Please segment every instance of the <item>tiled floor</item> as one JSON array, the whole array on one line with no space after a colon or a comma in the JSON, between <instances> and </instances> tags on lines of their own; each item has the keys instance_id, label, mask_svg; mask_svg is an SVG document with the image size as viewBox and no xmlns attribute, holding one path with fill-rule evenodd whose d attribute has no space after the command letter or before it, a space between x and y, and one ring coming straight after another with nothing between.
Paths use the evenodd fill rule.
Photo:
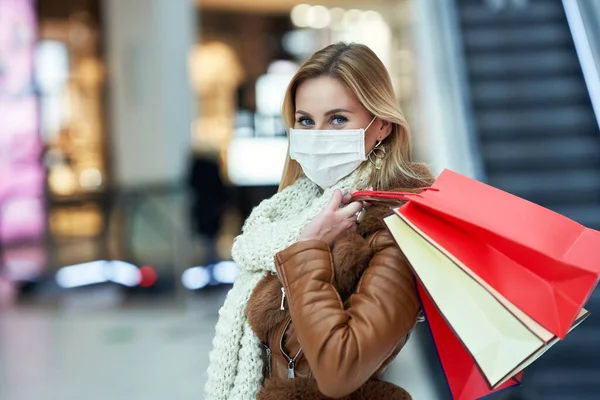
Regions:
<instances>
[{"instance_id":1,"label":"tiled floor","mask_svg":"<svg viewBox=\"0 0 600 400\"><path fill-rule=\"evenodd\" d=\"M218 309L223 299L222 292L206 296L194 297L178 302L143 303L138 306L115 306L92 307L93 302L85 302L85 294L69 299L60 306L45 309L38 307L25 307L0 314L0 400L201 400L211 340ZM415 400L435 400L439 398L433 390L427 368L420 355L419 338L414 336L389 371L389 379L403 386L413 394Z\"/></svg>"}]
</instances>

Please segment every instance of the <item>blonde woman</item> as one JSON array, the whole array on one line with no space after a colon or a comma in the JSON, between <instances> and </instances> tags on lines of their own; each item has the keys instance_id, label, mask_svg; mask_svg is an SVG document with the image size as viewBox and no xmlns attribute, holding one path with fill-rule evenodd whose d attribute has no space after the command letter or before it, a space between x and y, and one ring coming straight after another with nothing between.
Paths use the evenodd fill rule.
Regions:
<instances>
[{"instance_id":1,"label":"blonde woman","mask_svg":"<svg viewBox=\"0 0 600 400\"><path fill-rule=\"evenodd\" d=\"M279 192L256 208L246 222L232 249L234 260L240 265L241 273L221 310L211 353L205 399L209 399L411 399L406 390L377 379L404 345L419 313L419 304L408 262L383 225L382 218L390 213L390 207L375 203L363 210L365 203L348 201L353 191L372 187L378 190L412 190L429 185L433 181L426 168L411 161L411 147L408 126L396 101L390 78L383 64L369 48L363 45L338 43L317 52L301 67L291 82L285 97L282 113L289 130L289 152Z\"/></svg>"}]
</instances>

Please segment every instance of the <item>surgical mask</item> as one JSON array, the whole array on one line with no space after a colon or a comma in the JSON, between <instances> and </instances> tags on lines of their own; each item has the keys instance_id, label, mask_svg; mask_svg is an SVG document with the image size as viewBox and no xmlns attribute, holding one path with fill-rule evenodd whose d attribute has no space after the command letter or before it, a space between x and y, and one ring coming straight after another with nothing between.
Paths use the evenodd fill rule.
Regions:
<instances>
[{"instance_id":1,"label":"surgical mask","mask_svg":"<svg viewBox=\"0 0 600 400\"><path fill-rule=\"evenodd\" d=\"M323 189L331 187L343 178L355 171L367 158L365 150L365 133L377 117L374 117L365 129L323 130L290 129L290 158L297 161L301 166L306 176Z\"/></svg>"}]
</instances>

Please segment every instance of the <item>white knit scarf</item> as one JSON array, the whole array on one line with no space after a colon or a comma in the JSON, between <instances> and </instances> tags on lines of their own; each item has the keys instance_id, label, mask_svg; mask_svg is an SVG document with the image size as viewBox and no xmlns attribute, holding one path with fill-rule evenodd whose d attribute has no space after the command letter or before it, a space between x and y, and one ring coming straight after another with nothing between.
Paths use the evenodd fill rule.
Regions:
<instances>
[{"instance_id":1,"label":"white knit scarf","mask_svg":"<svg viewBox=\"0 0 600 400\"><path fill-rule=\"evenodd\" d=\"M255 208L244 225L242 234L235 239L232 250L233 259L240 267L240 275L229 293L220 311L211 353L209 357L210 362L205 390L205 400L248 400L255 399L260 389L262 380L262 366L260 342L250 327L245 314L247 303L256 284L269 272L275 272L274 255L294 243L304 228L329 202L335 189L340 189L344 194L351 188L364 189L367 181L356 172L322 192L312 181L304 177L299 179L292 185L265 201Z\"/></svg>"}]
</instances>

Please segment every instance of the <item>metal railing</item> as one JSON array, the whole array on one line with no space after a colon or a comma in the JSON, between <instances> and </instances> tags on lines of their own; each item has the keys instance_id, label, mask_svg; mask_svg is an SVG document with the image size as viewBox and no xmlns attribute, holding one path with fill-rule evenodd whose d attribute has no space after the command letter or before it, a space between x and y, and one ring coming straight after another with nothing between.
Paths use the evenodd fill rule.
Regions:
<instances>
[{"instance_id":1,"label":"metal railing","mask_svg":"<svg viewBox=\"0 0 600 400\"><path fill-rule=\"evenodd\" d=\"M597 122L600 128L600 2L597 0L563 0L563 4L577 53L591 101Z\"/></svg>"}]
</instances>

